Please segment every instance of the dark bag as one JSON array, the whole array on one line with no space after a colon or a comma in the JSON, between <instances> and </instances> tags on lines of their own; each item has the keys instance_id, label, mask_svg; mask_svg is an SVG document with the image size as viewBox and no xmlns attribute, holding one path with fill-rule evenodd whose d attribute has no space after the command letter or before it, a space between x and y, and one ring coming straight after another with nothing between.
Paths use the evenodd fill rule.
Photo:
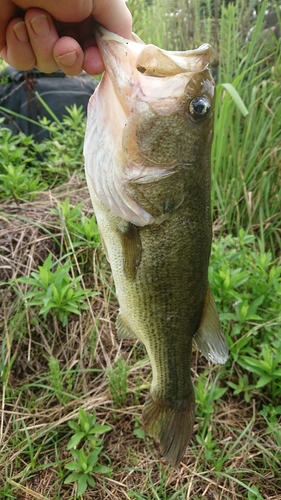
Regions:
<instances>
[{"instance_id":1,"label":"dark bag","mask_svg":"<svg viewBox=\"0 0 281 500\"><path fill-rule=\"evenodd\" d=\"M93 94L98 82L87 75L83 73L78 76L72 77L66 76L63 72L59 70L51 74L44 74L35 68L26 72L20 71L8 65L2 72L2 79L9 82L1 85L0 86L0 106L8 109L6 111L0 110L0 116L5 118L2 126L8 127L15 134L21 131L28 135L32 134L37 142L40 142L50 134L43 128L24 119L24 116L36 121L40 118L46 117L52 120L51 116L38 99L35 93L37 91L42 98L57 117L62 120L63 116L67 114L65 107L69 107L73 105L82 106L86 112L89 97ZM23 116L23 118L14 116L8 112L9 109Z\"/></svg>"}]
</instances>

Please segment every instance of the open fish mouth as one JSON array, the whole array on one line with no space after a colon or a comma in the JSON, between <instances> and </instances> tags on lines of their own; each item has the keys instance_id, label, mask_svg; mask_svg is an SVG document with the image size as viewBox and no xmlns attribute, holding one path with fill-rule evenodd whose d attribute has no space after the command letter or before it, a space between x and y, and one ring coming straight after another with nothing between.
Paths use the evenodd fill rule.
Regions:
<instances>
[{"instance_id":1,"label":"open fish mouth","mask_svg":"<svg viewBox=\"0 0 281 500\"><path fill-rule=\"evenodd\" d=\"M210 44L204 44L195 50L179 51L167 51L151 44L146 45L137 35L133 34L131 41L104 29L101 25L97 25L95 35L106 69L117 93L125 108L131 109L131 99L135 99L135 93L142 92L143 100L160 97L164 99L172 95L175 99L181 95L183 82L187 84L194 75L208 68L211 55L211 48Z\"/></svg>"},{"instance_id":2,"label":"open fish mouth","mask_svg":"<svg viewBox=\"0 0 281 500\"><path fill-rule=\"evenodd\" d=\"M112 65L111 56L121 63L124 59L124 56L128 57L128 51L131 63L133 57L136 61L135 66L137 70L146 75L158 77L173 76L178 73L183 72L197 72L207 67L210 61L211 47L209 44L202 44L198 49L183 51L167 51L152 44L145 44L138 36L132 33L132 40L125 39L114 33L110 32L98 24L95 33L98 46L102 53L103 58L107 71ZM109 48L114 46L114 52Z\"/></svg>"}]
</instances>

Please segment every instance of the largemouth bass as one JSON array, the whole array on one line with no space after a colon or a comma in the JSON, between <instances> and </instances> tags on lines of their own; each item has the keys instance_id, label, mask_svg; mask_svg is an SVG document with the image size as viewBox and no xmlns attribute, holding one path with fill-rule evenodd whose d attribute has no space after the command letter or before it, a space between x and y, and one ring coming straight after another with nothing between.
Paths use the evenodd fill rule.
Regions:
<instances>
[{"instance_id":1,"label":"largemouth bass","mask_svg":"<svg viewBox=\"0 0 281 500\"><path fill-rule=\"evenodd\" d=\"M84 151L87 181L105 251L111 266L120 308L117 320L117 330L120 338L135 337L144 343L152 365L153 379L143 412L144 425L148 434L160 439L160 451L164 458L174 466L180 462L192 434L195 412L195 400L191 377L192 338L196 340L198 347L206 358L216 363L226 363L228 352L212 294L208 282L208 266L212 234L210 207L210 157L212 138L215 88L208 66L210 55L210 46L206 44L197 49L183 52L169 52L152 45L146 45L137 37L127 40L100 27L97 32L97 40L106 69L98 88L90 100Z\"/></svg>"}]
</instances>

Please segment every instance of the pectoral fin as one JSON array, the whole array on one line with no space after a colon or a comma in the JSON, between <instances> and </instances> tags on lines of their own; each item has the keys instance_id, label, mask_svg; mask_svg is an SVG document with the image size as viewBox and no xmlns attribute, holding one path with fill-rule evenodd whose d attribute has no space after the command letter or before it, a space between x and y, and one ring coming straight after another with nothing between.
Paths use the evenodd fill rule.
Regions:
<instances>
[{"instance_id":1,"label":"pectoral fin","mask_svg":"<svg viewBox=\"0 0 281 500\"><path fill-rule=\"evenodd\" d=\"M134 332L132 331L127 322L124 318L120 312L117 317L116 324L117 331L117 335L120 340L122 339L129 338L137 338Z\"/></svg>"},{"instance_id":2,"label":"pectoral fin","mask_svg":"<svg viewBox=\"0 0 281 500\"><path fill-rule=\"evenodd\" d=\"M195 340L199 349L208 360L214 363L225 364L228 357L228 349L221 326L213 296L209 286L208 287L206 292L204 308L199 328L194 337Z\"/></svg>"},{"instance_id":3,"label":"pectoral fin","mask_svg":"<svg viewBox=\"0 0 281 500\"><path fill-rule=\"evenodd\" d=\"M108 262L110 262L109 259L108 251L106 245L103 235L101 230L99 230L100 236L101 241L104 252L105 255Z\"/></svg>"},{"instance_id":4,"label":"pectoral fin","mask_svg":"<svg viewBox=\"0 0 281 500\"><path fill-rule=\"evenodd\" d=\"M126 278L132 281L136 278L137 268L140 263L142 250L140 237L138 229L133 223L128 223L127 227L125 231L119 231L123 253L123 267Z\"/></svg>"}]
</instances>

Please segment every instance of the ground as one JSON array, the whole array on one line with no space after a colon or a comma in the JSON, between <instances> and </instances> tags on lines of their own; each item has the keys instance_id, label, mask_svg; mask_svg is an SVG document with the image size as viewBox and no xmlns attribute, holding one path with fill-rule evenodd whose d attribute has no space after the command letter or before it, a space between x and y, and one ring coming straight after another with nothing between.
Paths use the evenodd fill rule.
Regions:
<instances>
[{"instance_id":1,"label":"ground","mask_svg":"<svg viewBox=\"0 0 281 500\"><path fill-rule=\"evenodd\" d=\"M2 360L1 365L2 387L0 470L0 490L4 498L22 500L43 499L75 499L76 483L63 485L67 472L63 467L72 459L67 445L72 433L67 423L71 420L77 420L80 406L90 414L96 413L98 424L109 424L113 429L104 436L104 450L99 462L112 467L110 478L96 473L96 487L87 489L82 499L116 499L120 500L179 499L231 500L236 499L281 500L280 451L273 436L259 412L260 400L254 398L248 403L242 398L233 394L219 375L220 368L209 365L194 348L192 374L195 386L201 374L206 374L206 392L221 388L227 388L221 398L213 398L210 405L198 406L193 439L180 465L176 470L165 463L159 455L157 442L144 435L141 422L142 407L151 381L150 363L141 343L128 340L119 341L116 336L115 322L118 305L116 301L111 274L99 244L74 246L75 241L61 215L50 211L58 208L58 203L68 197L72 206L84 199L83 211L90 217L92 213L87 189L84 183L72 178L66 185L43 193L32 202L3 204L0 216L0 291L3 307L0 319L2 334ZM58 260L68 252L72 260L72 273L77 274L83 269L83 287L94 289L99 294L89 299L91 307L79 316L70 313L66 327L50 313L44 320L38 313L38 308L24 307L24 298L28 286L17 283L15 279L38 269L50 253ZM110 392L108 370L114 368L119 357L125 359L128 373L125 401L120 405ZM59 373L51 372L50 357L59 361Z\"/></svg>"}]
</instances>

